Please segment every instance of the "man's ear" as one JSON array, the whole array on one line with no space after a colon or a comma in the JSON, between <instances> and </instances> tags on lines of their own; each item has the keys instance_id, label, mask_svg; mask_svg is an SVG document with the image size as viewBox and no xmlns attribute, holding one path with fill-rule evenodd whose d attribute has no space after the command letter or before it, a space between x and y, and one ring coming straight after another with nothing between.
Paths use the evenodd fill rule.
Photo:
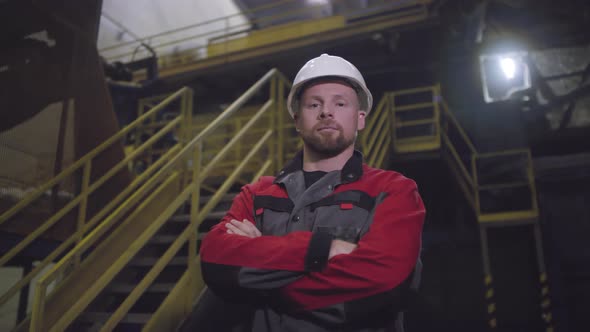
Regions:
<instances>
[{"instance_id":1,"label":"man's ear","mask_svg":"<svg viewBox=\"0 0 590 332\"><path fill-rule=\"evenodd\" d=\"M297 124L299 117L297 113L294 113L293 115L294 125L297 132L300 132L300 129L298 128L298 124Z\"/></svg>"},{"instance_id":2,"label":"man's ear","mask_svg":"<svg viewBox=\"0 0 590 332\"><path fill-rule=\"evenodd\" d=\"M367 113L366 111L360 110L358 113L358 117L357 130L361 130L365 128L365 121Z\"/></svg>"}]
</instances>

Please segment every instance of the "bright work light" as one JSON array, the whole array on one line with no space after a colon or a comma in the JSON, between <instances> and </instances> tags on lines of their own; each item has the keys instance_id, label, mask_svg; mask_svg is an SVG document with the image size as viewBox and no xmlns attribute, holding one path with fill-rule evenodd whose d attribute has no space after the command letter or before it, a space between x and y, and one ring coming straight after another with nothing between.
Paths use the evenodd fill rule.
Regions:
<instances>
[{"instance_id":1,"label":"bright work light","mask_svg":"<svg viewBox=\"0 0 590 332\"><path fill-rule=\"evenodd\" d=\"M527 52L511 52L509 53L489 54L480 56L480 65L484 98L487 103L505 100L508 100L514 92L525 90L531 87L531 82L529 70L526 60Z\"/></svg>"},{"instance_id":2,"label":"bright work light","mask_svg":"<svg viewBox=\"0 0 590 332\"><path fill-rule=\"evenodd\" d=\"M505 57L500 59L500 65L503 72L505 76L508 80L510 80L514 78L516 73L516 65L515 60L509 57Z\"/></svg>"}]
</instances>

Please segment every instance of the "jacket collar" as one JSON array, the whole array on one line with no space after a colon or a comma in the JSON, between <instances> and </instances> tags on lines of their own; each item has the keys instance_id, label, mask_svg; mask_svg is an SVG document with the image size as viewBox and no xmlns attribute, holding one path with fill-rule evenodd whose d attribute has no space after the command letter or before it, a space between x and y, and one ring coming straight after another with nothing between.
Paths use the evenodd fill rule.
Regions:
<instances>
[{"instance_id":1,"label":"jacket collar","mask_svg":"<svg viewBox=\"0 0 590 332\"><path fill-rule=\"evenodd\" d=\"M357 180L362 176L363 172L363 154L356 149L353 154L345 164L342 169L340 174L342 183L349 183L353 182ZM281 183L284 178L288 175L292 173L297 171L302 170L303 162L303 151L299 151L294 157L277 175L273 183Z\"/></svg>"}]
</instances>

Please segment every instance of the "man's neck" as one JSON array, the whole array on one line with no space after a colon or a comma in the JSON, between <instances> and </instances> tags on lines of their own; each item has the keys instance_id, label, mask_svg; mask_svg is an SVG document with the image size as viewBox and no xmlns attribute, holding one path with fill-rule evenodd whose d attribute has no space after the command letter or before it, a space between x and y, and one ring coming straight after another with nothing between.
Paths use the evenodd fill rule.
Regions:
<instances>
[{"instance_id":1,"label":"man's neck","mask_svg":"<svg viewBox=\"0 0 590 332\"><path fill-rule=\"evenodd\" d=\"M321 171L328 172L336 170L341 170L353 154L354 152L354 145L352 145L339 154L333 157L327 157L314 153L304 145L303 160L303 170L308 172L315 171Z\"/></svg>"}]
</instances>

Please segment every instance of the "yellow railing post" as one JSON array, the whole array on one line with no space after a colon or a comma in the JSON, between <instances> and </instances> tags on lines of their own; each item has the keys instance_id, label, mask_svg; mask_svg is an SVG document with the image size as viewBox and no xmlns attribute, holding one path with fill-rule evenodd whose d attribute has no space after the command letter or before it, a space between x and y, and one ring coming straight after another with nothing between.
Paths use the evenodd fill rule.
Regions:
<instances>
[{"instance_id":1,"label":"yellow railing post","mask_svg":"<svg viewBox=\"0 0 590 332\"><path fill-rule=\"evenodd\" d=\"M192 121L192 110L193 94L191 90L184 92L181 98L181 116L182 120L181 122L179 139L182 147L185 147L190 141L192 137L191 133ZM191 156L187 154L180 163L182 163L181 170L182 174L181 179L183 187L187 185L190 179L191 167L188 162L188 161Z\"/></svg>"},{"instance_id":2,"label":"yellow railing post","mask_svg":"<svg viewBox=\"0 0 590 332\"><path fill-rule=\"evenodd\" d=\"M527 149L527 175L531 192L531 197L533 210L537 212L538 212L538 206L536 189L535 178L533 167L532 157L530 149Z\"/></svg>"},{"instance_id":3,"label":"yellow railing post","mask_svg":"<svg viewBox=\"0 0 590 332\"><path fill-rule=\"evenodd\" d=\"M192 129L193 123L193 99L194 95L193 90L189 90L185 92L186 100L186 115L187 123L185 129L186 136L186 140L187 144L190 142L193 137L191 127ZM187 159L189 158L191 157L187 157Z\"/></svg>"},{"instance_id":4,"label":"yellow railing post","mask_svg":"<svg viewBox=\"0 0 590 332\"><path fill-rule=\"evenodd\" d=\"M236 142L236 149L234 154L233 156L233 160L231 161L232 167L235 167L240 162L242 155L242 140ZM242 127L241 120L238 116L234 121L234 131L232 132L236 133L240 131Z\"/></svg>"},{"instance_id":5,"label":"yellow railing post","mask_svg":"<svg viewBox=\"0 0 590 332\"><path fill-rule=\"evenodd\" d=\"M135 131L134 144L134 149L141 145L141 134L142 128L141 130L142 124L140 124L136 127ZM138 114L137 118L141 117L143 115L145 102L143 100L139 100L138 103Z\"/></svg>"},{"instance_id":6,"label":"yellow railing post","mask_svg":"<svg viewBox=\"0 0 590 332\"><path fill-rule=\"evenodd\" d=\"M270 81L270 98L274 106L271 111L271 115L269 119L269 129L276 133L276 140L269 140L269 157L273 162L273 166L276 165L277 168L281 167L282 159L283 143L281 140L281 134L280 130L276 130L279 126L277 119L278 119L278 114L280 109L277 90L278 92L279 79L278 75L274 75ZM279 170L272 167L272 174Z\"/></svg>"},{"instance_id":7,"label":"yellow railing post","mask_svg":"<svg viewBox=\"0 0 590 332\"><path fill-rule=\"evenodd\" d=\"M191 278L191 287L196 287L196 282L198 278L198 268L196 260L198 233L198 216L200 208L200 196L201 182L199 179L201 170L202 162L203 142L199 141L193 151L192 172L192 183L194 186L194 190L191 196L190 223L191 232L189 237L188 256L188 265ZM194 289L189 293L193 293Z\"/></svg>"},{"instance_id":8,"label":"yellow railing post","mask_svg":"<svg viewBox=\"0 0 590 332\"><path fill-rule=\"evenodd\" d=\"M37 283L34 295L34 300L32 309L31 314L31 322L29 332L42 332L45 301L46 295L47 286L44 279L39 279Z\"/></svg>"},{"instance_id":9,"label":"yellow railing post","mask_svg":"<svg viewBox=\"0 0 590 332\"><path fill-rule=\"evenodd\" d=\"M78 243L82 240L84 231L87 214L87 208L88 198L89 194L88 189L90 181L92 160L90 159L84 164L83 171L81 189L80 193L82 198L78 208L78 215L76 233L77 238L76 243ZM80 257L79 254L76 258L74 263L77 268L80 263Z\"/></svg>"},{"instance_id":10,"label":"yellow railing post","mask_svg":"<svg viewBox=\"0 0 590 332\"><path fill-rule=\"evenodd\" d=\"M156 124L157 120L157 115L158 114L154 113L148 118L148 125L146 130L145 128L145 132L150 136L154 134L154 125ZM150 145L147 150L147 163L146 167L149 167L154 161L154 150L153 145Z\"/></svg>"},{"instance_id":11,"label":"yellow railing post","mask_svg":"<svg viewBox=\"0 0 590 332\"><path fill-rule=\"evenodd\" d=\"M440 145L442 140L441 137L441 132L440 109L440 104L438 99L440 99L441 94L440 83L439 83L433 87L432 92L432 101L434 109L435 129L435 134Z\"/></svg>"}]
</instances>

